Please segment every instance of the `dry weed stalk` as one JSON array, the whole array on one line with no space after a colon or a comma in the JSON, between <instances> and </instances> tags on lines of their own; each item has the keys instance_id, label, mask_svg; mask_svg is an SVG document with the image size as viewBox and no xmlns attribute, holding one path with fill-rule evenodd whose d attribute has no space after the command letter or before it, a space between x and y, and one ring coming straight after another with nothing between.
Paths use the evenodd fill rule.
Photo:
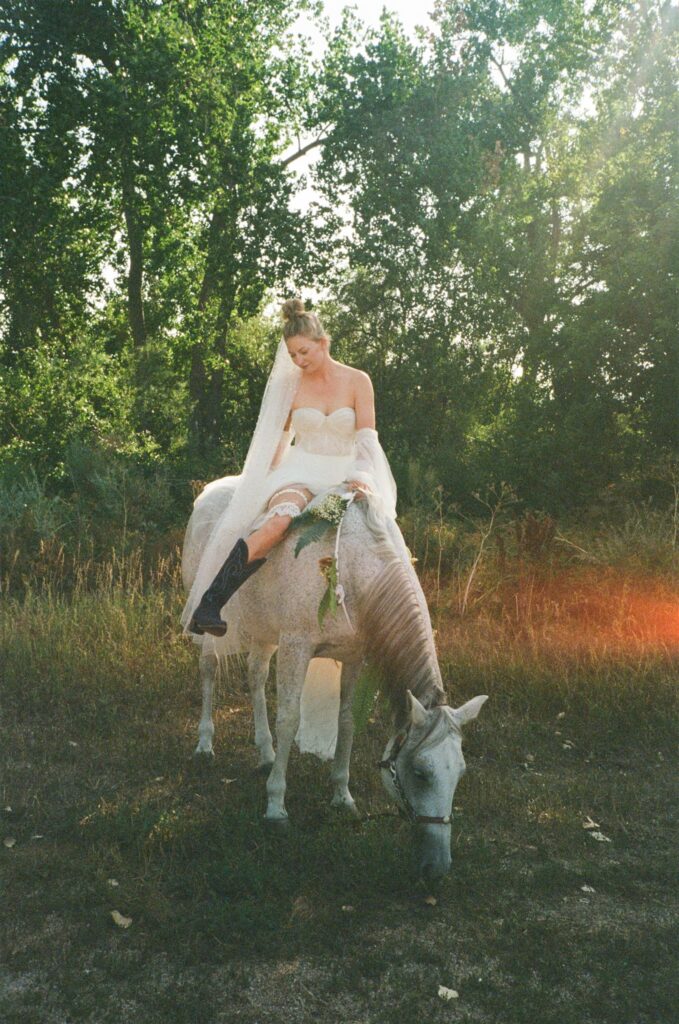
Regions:
<instances>
[{"instance_id":1,"label":"dry weed stalk","mask_svg":"<svg viewBox=\"0 0 679 1024\"><path fill-rule=\"evenodd\" d=\"M460 606L460 613L462 617L466 614L471 588L477 571L483 557L487 541L492 536L496 521L500 512L515 500L515 496L510 486L503 482L500 486L499 494L492 492L496 500L494 505L483 499L477 494L473 496L490 511L490 518L486 529L482 533L480 543L474 561L468 574L465 587Z\"/></svg>"}]
</instances>

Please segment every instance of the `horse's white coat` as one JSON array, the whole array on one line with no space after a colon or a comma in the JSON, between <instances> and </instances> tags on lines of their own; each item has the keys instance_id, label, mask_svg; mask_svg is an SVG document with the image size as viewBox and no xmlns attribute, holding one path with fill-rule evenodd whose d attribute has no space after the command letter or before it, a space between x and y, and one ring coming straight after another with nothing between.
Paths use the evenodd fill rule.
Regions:
<instances>
[{"instance_id":1,"label":"horse's white coat","mask_svg":"<svg viewBox=\"0 0 679 1024\"><path fill-rule=\"evenodd\" d=\"M296 559L294 555L295 536L285 538L270 554L266 564L240 589L241 623L248 637L248 678L254 714L255 740L261 768L271 768L267 783L267 821L288 822L285 801L287 763L300 723L301 694L311 659L331 658L342 664L336 746L332 764L333 805L356 811L349 787L349 766L353 737L352 699L365 654L359 612L385 565L384 553L370 531L360 508L353 506L346 515L342 533L342 579L347 607L356 631L352 631L344 615L327 616L321 631L316 614L326 583L319 569L318 560L331 554L332 538L306 546ZM460 727L477 714L486 697L475 698L456 711L446 706L428 709L410 694L408 739L398 758L399 776L416 813L440 817L451 814L454 789L464 768L460 740ZM201 549L216 518L230 498L230 487L214 488L197 502L187 529L183 558L184 583L189 589ZM437 875L450 867L450 825L420 825L421 867ZM203 653L199 662L203 697L197 753L212 754L212 688L219 661L214 653ZM276 751L273 746L266 705L265 687L270 659L277 648L277 684ZM441 693L437 663L437 680L432 680L432 693ZM228 623L228 603L224 611Z\"/></svg>"}]
</instances>

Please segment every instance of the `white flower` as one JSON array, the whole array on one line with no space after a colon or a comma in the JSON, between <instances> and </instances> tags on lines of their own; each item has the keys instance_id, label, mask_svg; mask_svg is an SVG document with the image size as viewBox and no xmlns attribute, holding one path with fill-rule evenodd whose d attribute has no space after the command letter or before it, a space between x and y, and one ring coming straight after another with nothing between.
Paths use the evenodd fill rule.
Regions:
<instances>
[{"instance_id":1,"label":"white flower","mask_svg":"<svg viewBox=\"0 0 679 1024\"><path fill-rule=\"evenodd\" d=\"M315 518L325 520L336 526L339 526L347 507L347 502L340 496L336 494L329 494L319 505L309 509L309 513Z\"/></svg>"}]
</instances>

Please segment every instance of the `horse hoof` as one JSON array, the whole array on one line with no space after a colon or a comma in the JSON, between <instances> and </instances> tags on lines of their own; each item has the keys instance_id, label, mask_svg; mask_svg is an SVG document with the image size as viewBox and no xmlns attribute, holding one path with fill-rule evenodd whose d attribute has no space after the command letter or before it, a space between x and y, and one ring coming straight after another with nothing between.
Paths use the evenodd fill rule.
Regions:
<instances>
[{"instance_id":1,"label":"horse hoof","mask_svg":"<svg viewBox=\"0 0 679 1024\"><path fill-rule=\"evenodd\" d=\"M290 831L291 827L289 819L287 816L283 818L264 818L267 825L271 826L273 832L281 835L286 834Z\"/></svg>"},{"instance_id":2,"label":"horse hoof","mask_svg":"<svg viewBox=\"0 0 679 1024\"><path fill-rule=\"evenodd\" d=\"M208 749L203 748L199 745L195 750L193 756L195 764L213 764L215 756L214 751L211 747Z\"/></svg>"},{"instance_id":3,"label":"horse hoof","mask_svg":"<svg viewBox=\"0 0 679 1024\"><path fill-rule=\"evenodd\" d=\"M360 818L360 813L354 801L348 802L344 800L335 800L331 801L331 809L341 815L349 818L356 819Z\"/></svg>"}]
</instances>

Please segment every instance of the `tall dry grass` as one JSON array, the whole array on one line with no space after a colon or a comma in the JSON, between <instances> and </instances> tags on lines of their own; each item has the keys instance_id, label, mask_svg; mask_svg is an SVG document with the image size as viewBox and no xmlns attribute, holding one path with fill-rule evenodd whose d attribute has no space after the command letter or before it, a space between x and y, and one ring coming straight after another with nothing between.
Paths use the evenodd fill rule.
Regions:
<instances>
[{"instance_id":1,"label":"tall dry grass","mask_svg":"<svg viewBox=\"0 0 679 1024\"><path fill-rule=\"evenodd\" d=\"M650 516L644 521L636 509L626 523L598 528L559 528L550 518L526 514L511 518L502 511L477 522L445 518L442 508L429 520L412 511L402 517L402 527L415 555L430 607L444 676L453 703L479 692L490 692L498 708L521 709L522 718L557 713L569 704L588 716L614 714L627 724L636 717L672 722L676 712L676 668L679 649L679 577L670 516ZM85 689L109 688L112 666L123 688L140 686L164 699L195 687L195 650L179 632L178 619L183 600L178 545L154 557L142 548L102 558L67 551L55 538L40 541L33 553L33 575L17 574L14 563L5 567L1 580L4 597L0 614L0 639L9 694L28 676L50 682L36 691L57 696L78 680Z\"/></svg>"}]
</instances>

